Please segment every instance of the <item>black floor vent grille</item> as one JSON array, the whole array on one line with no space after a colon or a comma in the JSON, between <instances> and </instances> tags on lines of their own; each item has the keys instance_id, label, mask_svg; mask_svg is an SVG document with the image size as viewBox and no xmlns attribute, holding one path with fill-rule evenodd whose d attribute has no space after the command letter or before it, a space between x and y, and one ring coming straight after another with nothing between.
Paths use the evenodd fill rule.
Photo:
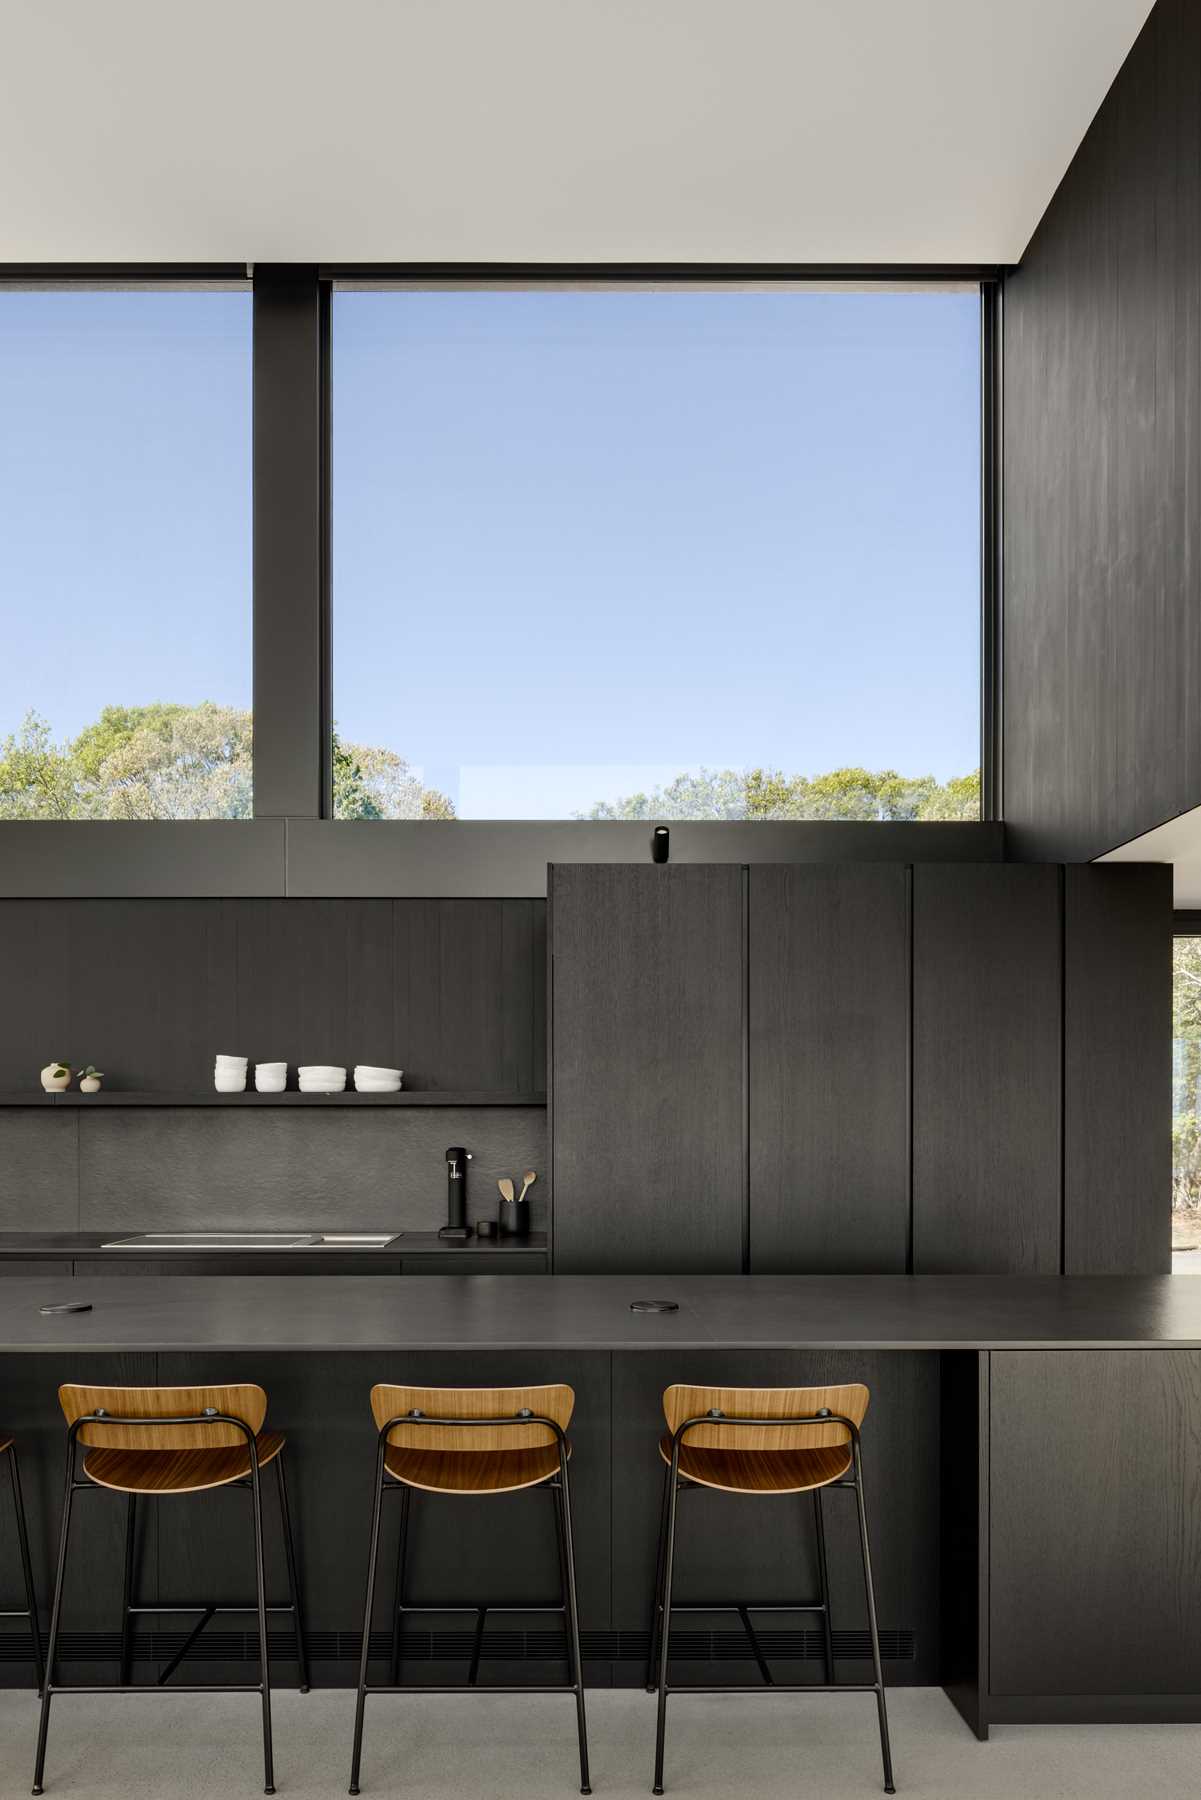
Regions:
<instances>
[{"instance_id":1,"label":"black floor vent grille","mask_svg":"<svg viewBox=\"0 0 1201 1800\"><path fill-rule=\"evenodd\" d=\"M672 1658L685 1662L754 1662L754 1655L745 1633L738 1629L709 1630L689 1628L672 1631ZM565 1646L561 1631L486 1629L483 1642L483 1661L527 1662L564 1660ZM402 1655L407 1663L470 1661L474 1637L471 1629L407 1631ZM647 1631L585 1630L581 1635L584 1658L596 1662L644 1662L649 1650ZM255 1633L208 1628L187 1656L187 1663L257 1662L257 1638ZM758 1641L768 1661L821 1661L824 1653L821 1630L758 1630ZM121 1647L118 1632L64 1632L60 1637L60 1656L64 1664L116 1660ZM313 1631L307 1635L312 1662L358 1661L361 1639L356 1631ZM183 1631L135 1632L134 1655L140 1661L165 1661L178 1652L186 1635ZM885 1629L880 1632L882 1656L887 1662L913 1662L917 1650L913 1629ZM870 1644L867 1631L837 1630L833 1633L836 1659L841 1662L870 1662ZM0 1632L0 1663L26 1662L30 1654L26 1632ZM271 1657L285 1664L293 1655L293 1636L277 1629L270 1633ZM372 1634L372 1655L387 1658L391 1636L382 1631Z\"/></svg>"}]
</instances>

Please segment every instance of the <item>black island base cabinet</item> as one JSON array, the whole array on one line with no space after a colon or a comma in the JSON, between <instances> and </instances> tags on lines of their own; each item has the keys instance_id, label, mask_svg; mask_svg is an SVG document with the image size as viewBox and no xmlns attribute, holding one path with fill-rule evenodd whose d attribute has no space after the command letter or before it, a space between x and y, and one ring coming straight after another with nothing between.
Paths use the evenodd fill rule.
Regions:
<instances>
[{"instance_id":1,"label":"black island base cabinet","mask_svg":"<svg viewBox=\"0 0 1201 1800\"><path fill-rule=\"evenodd\" d=\"M0 1381L4 1426L19 1442L41 1602L48 1603L66 1435L55 1394L61 1380L130 1384L259 1381L270 1395L269 1423L286 1433L315 1682L345 1687L355 1680L375 1441L367 1393L379 1379L459 1386L567 1381L575 1391L572 1475L586 1673L592 1684L642 1686L661 1482L662 1389L674 1381L791 1386L863 1379L872 1391L862 1442L886 1678L891 1685L942 1683L977 1734L1008 1721L1201 1720L1201 1283L1169 1278L656 1277L653 1294L677 1302L674 1314L632 1314L629 1301L652 1289L646 1278L557 1277L424 1281L404 1286L355 1279L111 1281L86 1314L44 1317L39 1306L78 1293L78 1282L38 1278L0 1283ZM556 1574L538 1494L416 1505L414 1601L553 1600ZM737 1500L694 1492L681 1512L678 1571L680 1600L811 1598L815 1575L809 1508L794 1496ZM248 1592L251 1566L231 1523L237 1495L212 1505L176 1499L145 1510L137 1556L144 1603L194 1590L232 1601ZM72 1682L111 1677L120 1604L122 1509L101 1493L81 1508L62 1674ZM852 1499L832 1493L826 1507L837 1676L863 1681L868 1642ZM680 1618L678 1680L758 1683L758 1666L734 1616L704 1613ZM488 1619L483 1679L561 1679L543 1618ZM470 1653L470 1627L452 1615L411 1621L403 1649L408 1680L459 1680ZM761 1640L780 1682L823 1680L820 1633L801 1615L763 1618ZM215 1633L192 1678L243 1680L254 1637ZM138 1663L160 1668L182 1641L179 1620L139 1627ZM0 1623L0 1682L30 1680L20 1620ZM0 1581L19 1569L7 1511L0 1507ZM374 1628L382 1645L390 1626L383 1598Z\"/></svg>"}]
</instances>

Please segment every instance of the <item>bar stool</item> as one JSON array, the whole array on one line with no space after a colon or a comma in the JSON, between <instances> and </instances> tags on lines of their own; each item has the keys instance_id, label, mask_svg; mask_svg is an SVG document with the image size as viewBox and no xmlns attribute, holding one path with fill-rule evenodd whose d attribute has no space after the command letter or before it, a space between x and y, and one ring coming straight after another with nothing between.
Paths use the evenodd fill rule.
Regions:
<instances>
[{"instance_id":1,"label":"bar stool","mask_svg":"<svg viewBox=\"0 0 1201 1800\"><path fill-rule=\"evenodd\" d=\"M568 1468L571 1449L565 1434L574 1408L574 1391L566 1385L500 1389L455 1389L378 1385L371 1391L371 1406L378 1433L374 1496L349 1794L358 1795L366 1695L388 1693L456 1694L477 1691L493 1693L571 1693L576 1699L581 1794L590 1794L583 1678L579 1636ZM548 1490L553 1496L562 1600L558 1606L407 1606L403 1599L408 1527L415 1492L451 1497L493 1495L528 1489ZM564 1614L569 1681L565 1685L477 1686L487 1611ZM401 1618L406 1613L473 1613L476 1621L468 1682L454 1686L400 1686ZM367 1685L383 1497L388 1493L401 1496L400 1536L394 1600L390 1682L388 1686Z\"/></svg>"},{"instance_id":2,"label":"bar stool","mask_svg":"<svg viewBox=\"0 0 1201 1800\"><path fill-rule=\"evenodd\" d=\"M817 1388L723 1388L673 1384L662 1394L667 1430L658 1447L665 1464L647 1690L657 1663L658 1716L653 1794L662 1795L667 1694L745 1691L711 1686L668 1687L668 1669L672 1612L737 1611L766 1685L782 1693L874 1693L877 1703L885 1793L895 1793L864 1497L859 1429L870 1401L863 1384ZM820 1601L766 1606L719 1602L703 1606L673 1606L672 1591L679 1495L702 1487L747 1496L813 1495ZM856 1497L874 1676L872 1684L835 1683L822 1494L826 1488L853 1488ZM786 1685L775 1683L749 1617L752 1611L819 1613L823 1624L826 1683Z\"/></svg>"},{"instance_id":3,"label":"bar stool","mask_svg":"<svg viewBox=\"0 0 1201 1800\"><path fill-rule=\"evenodd\" d=\"M25 1608L0 1611L0 1618L24 1618L28 1619L37 1689L41 1692L44 1682L44 1675L38 1615L28 1537L15 1441L0 1431L0 1457L7 1459L14 1510L18 1545L23 1574L26 1602Z\"/></svg>"},{"instance_id":4,"label":"bar stool","mask_svg":"<svg viewBox=\"0 0 1201 1800\"><path fill-rule=\"evenodd\" d=\"M261 1696L265 1793L274 1794L267 1613L292 1614L301 1692L308 1692L307 1661L283 1457L284 1435L263 1429L267 1405L265 1390L253 1384L182 1387L114 1388L66 1384L59 1388L59 1400L69 1427L62 1518L32 1793L41 1795L51 1698L56 1694L156 1691L148 1687L131 1689L132 1620L139 1615L200 1615L197 1624L157 1677L156 1689L163 1686L217 1613L258 1613L260 1680L257 1684L175 1687L174 1692L257 1694ZM160 1499L233 1487L250 1491L257 1597L253 1605L136 1604L133 1589L136 1502L139 1495ZM61 1686L53 1683L74 1495L103 1489L127 1496L120 1668L120 1686ZM260 1471L274 1462L291 1600L288 1606L267 1606L265 1595ZM86 1448L81 1470L77 1469L77 1442Z\"/></svg>"}]
</instances>

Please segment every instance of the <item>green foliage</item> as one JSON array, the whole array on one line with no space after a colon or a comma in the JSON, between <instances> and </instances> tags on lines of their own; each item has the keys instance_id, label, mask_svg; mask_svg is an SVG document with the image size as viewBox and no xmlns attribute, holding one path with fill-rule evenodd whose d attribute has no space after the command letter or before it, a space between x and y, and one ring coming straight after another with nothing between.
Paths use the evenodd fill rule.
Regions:
<instances>
[{"instance_id":1,"label":"green foliage","mask_svg":"<svg viewBox=\"0 0 1201 1800\"><path fill-rule=\"evenodd\" d=\"M335 726L333 737L332 794L334 816L339 819L453 819L455 815L452 801L437 790L424 788L407 763L394 752L380 748L349 745L342 741Z\"/></svg>"},{"instance_id":2,"label":"green foliage","mask_svg":"<svg viewBox=\"0 0 1201 1800\"><path fill-rule=\"evenodd\" d=\"M69 744L55 745L47 722L31 711L18 732L0 740L0 819L238 819L251 817L253 772L252 718L250 712L205 702L193 706L161 702L141 707L109 706ZM336 816L346 818L454 818L453 806L445 794L424 788L401 758L388 750L343 744L335 733L333 779Z\"/></svg>"},{"instance_id":3,"label":"green foliage","mask_svg":"<svg viewBox=\"0 0 1201 1800\"><path fill-rule=\"evenodd\" d=\"M847 820L969 820L980 818L979 772L938 783L933 776L905 777L892 770L874 771L852 767L810 777L760 767L747 771L701 769L696 774L682 773L664 787L596 804L585 816L592 819L676 821L686 819Z\"/></svg>"},{"instance_id":4,"label":"green foliage","mask_svg":"<svg viewBox=\"0 0 1201 1800\"><path fill-rule=\"evenodd\" d=\"M1173 1069L1172 1074L1173 1208L1177 1239L1186 1234L1191 1242L1201 1214L1201 937L1177 937L1174 941L1173 972Z\"/></svg>"}]
</instances>

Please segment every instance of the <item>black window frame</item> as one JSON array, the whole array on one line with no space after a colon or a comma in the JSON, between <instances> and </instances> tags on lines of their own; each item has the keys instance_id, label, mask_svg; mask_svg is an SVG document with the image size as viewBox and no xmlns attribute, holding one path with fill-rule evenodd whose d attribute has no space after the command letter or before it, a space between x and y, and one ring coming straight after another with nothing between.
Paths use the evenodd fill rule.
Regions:
<instances>
[{"instance_id":1,"label":"black window frame","mask_svg":"<svg viewBox=\"0 0 1201 1800\"><path fill-rule=\"evenodd\" d=\"M1002 316L1004 269L976 265L438 264L315 264L0 266L0 285L127 286L251 281L254 307L253 594L254 817L247 821L68 822L0 821L0 895L279 894L540 895L548 861L640 861L649 855L649 825L616 821L345 821L332 818L331 297L335 282L556 283L797 283L824 281L894 284L972 282L980 291L981 417L980 716L981 820L954 824L728 821L672 824L672 860L996 859L1003 855L1001 772Z\"/></svg>"}]
</instances>

